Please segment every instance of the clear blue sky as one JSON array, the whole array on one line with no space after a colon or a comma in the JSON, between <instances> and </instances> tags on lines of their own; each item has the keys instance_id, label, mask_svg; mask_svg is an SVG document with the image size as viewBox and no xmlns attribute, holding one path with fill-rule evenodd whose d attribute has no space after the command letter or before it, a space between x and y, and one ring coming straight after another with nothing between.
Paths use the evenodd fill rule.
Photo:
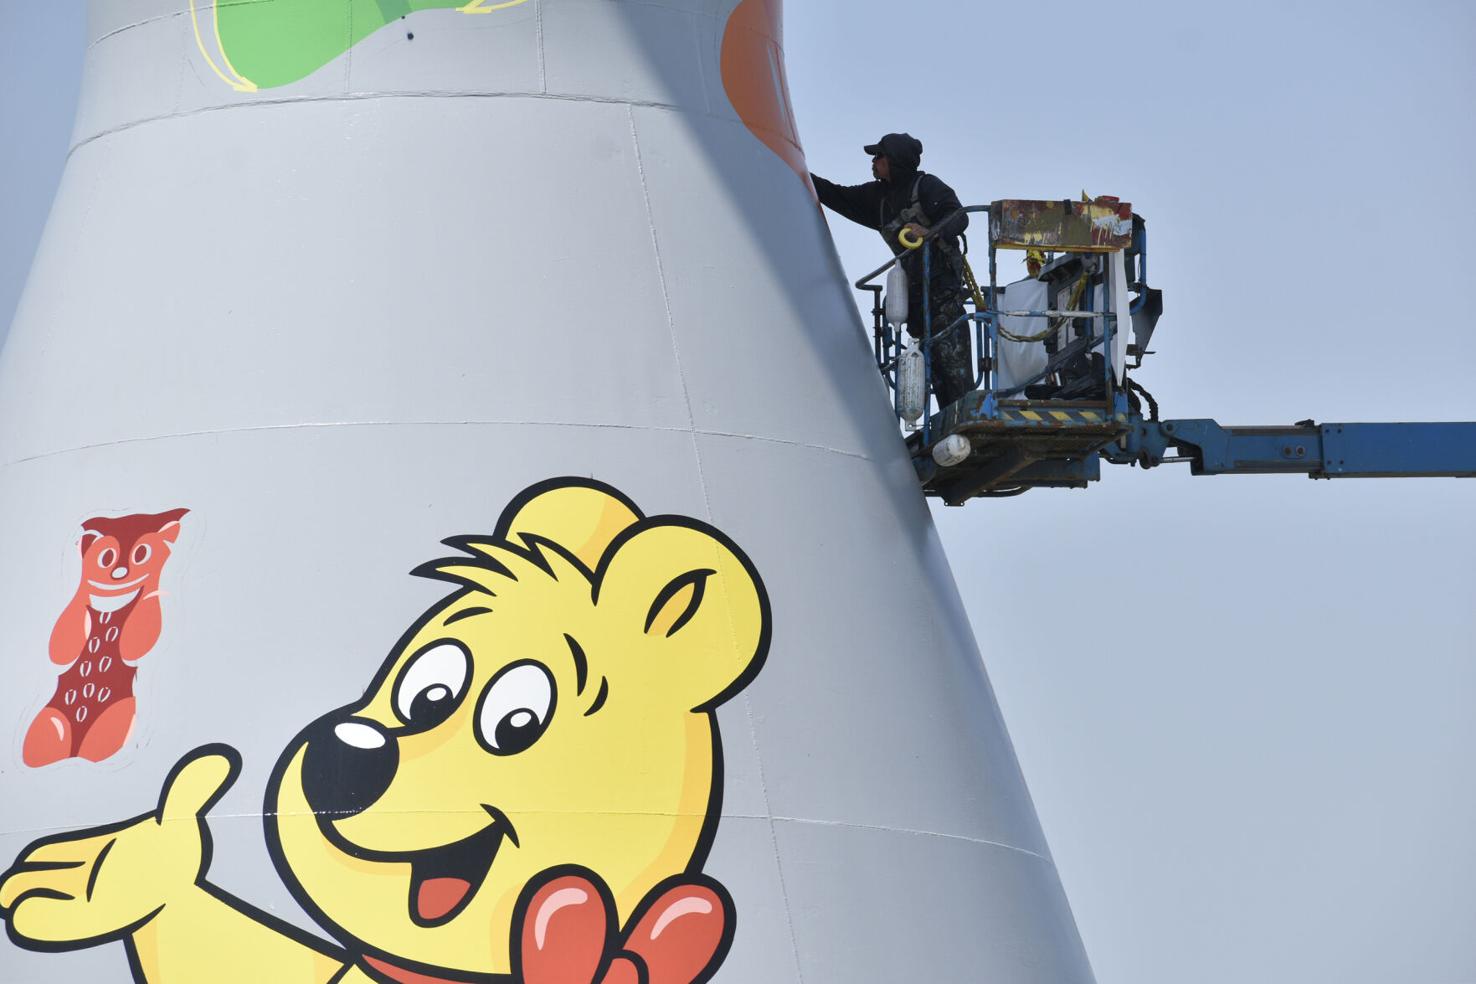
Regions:
<instances>
[{"instance_id":1,"label":"clear blue sky","mask_svg":"<svg viewBox=\"0 0 1476 984\"><path fill-rule=\"evenodd\" d=\"M1470 984L1476 966L1476 481L1311 482L1295 478L1201 478L1168 468L1116 471L1089 492L1047 492L938 512L938 523L1101 984ZM1227 423L1476 418L1476 311L1468 297L1475 267L1476 6L1461 1L985 4L955 0L810 0L789 4L787 43L794 101L812 166L833 180L862 180L868 164L859 147L890 129L908 129L926 142L925 162L970 200L1110 193L1129 199L1150 220L1153 279L1167 294L1154 357L1139 375L1173 417L1214 416ZM0 323L8 322L65 155L83 41L80 1L0 4ZM832 221L846 267L858 274L880 260L875 235Z\"/></svg>"}]
</instances>

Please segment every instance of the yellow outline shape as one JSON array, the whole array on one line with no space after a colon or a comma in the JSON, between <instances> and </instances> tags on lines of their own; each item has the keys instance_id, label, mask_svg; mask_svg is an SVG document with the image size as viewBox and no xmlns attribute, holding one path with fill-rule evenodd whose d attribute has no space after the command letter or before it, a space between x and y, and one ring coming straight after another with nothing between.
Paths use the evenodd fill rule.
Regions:
<instances>
[{"instance_id":1,"label":"yellow outline shape","mask_svg":"<svg viewBox=\"0 0 1476 984\"><path fill-rule=\"evenodd\" d=\"M216 14L214 24L214 32L220 55L229 71L250 88L244 91L258 91L258 86L235 68L230 58L226 47L221 36L218 6L218 0L216 0Z\"/></svg>"},{"instance_id":2,"label":"yellow outline shape","mask_svg":"<svg viewBox=\"0 0 1476 984\"><path fill-rule=\"evenodd\" d=\"M217 63L206 46L199 22L198 0L189 0L192 25L198 50L213 72L224 82L238 92L257 92L260 87L237 70L232 64L221 36L217 0L210 0L215 15L213 32L220 55L226 66L225 71ZM503 0L490 6L483 6L489 0L471 0L466 6L457 8L459 12L467 14L487 14L521 5L529 0Z\"/></svg>"},{"instance_id":3,"label":"yellow outline shape","mask_svg":"<svg viewBox=\"0 0 1476 984\"><path fill-rule=\"evenodd\" d=\"M459 12L467 14L489 14L499 10L510 8L528 2L528 0L506 0L489 7L482 6L488 0L472 0L466 6L457 8Z\"/></svg>"},{"instance_id":4,"label":"yellow outline shape","mask_svg":"<svg viewBox=\"0 0 1476 984\"><path fill-rule=\"evenodd\" d=\"M190 11L197 47L209 66L220 79L239 92L255 92L259 90L256 84L239 73L230 62L220 35L219 16L212 0L212 9L215 13L214 33L222 58L229 69L237 78L233 79L222 70L211 55L206 46L200 30L197 0L190 0Z\"/></svg>"},{"instance_id":5,"label":"yellow outline shape","mask_svg":"<svg viewBox=\"0 0 1476 984\"><path fill-rule=\"evenodd\" d=\"M921 238L911 234L909 229L904 228L898 232L898 243L908 250L914 250L921 246L923 241Z\"/></svg>"}]
</instances>

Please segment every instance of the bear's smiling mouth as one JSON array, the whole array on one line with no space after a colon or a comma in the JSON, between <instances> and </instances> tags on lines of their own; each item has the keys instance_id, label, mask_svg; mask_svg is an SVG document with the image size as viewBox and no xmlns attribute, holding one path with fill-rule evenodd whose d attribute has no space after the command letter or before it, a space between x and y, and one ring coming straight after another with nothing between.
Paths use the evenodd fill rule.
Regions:
<instances>
[{"instance_id":1,"label":"bear's smiling mouth","mask_svg":"<svg viewBox=\"0 0 1476 984\"><path fill-rule=\"evenodd\" d=\"M516 832L503 813L484 803L483 807L492 817L492 823L470 837L448 845L406 854L401 859L411 864L408 904L410 917L416 925L427 928L444 925L460 914L470 902L485 879L505 837L518 847Z\"/></svg>"}]
</instances>

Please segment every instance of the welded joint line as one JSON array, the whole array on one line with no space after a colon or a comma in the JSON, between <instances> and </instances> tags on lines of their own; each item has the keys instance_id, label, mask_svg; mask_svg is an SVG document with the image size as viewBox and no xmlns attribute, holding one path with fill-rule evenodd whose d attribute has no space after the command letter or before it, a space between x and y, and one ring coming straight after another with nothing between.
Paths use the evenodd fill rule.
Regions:
<instances>
[{"instance_id":1,"label":"welded joint line","mask_svg":"<svg viewBox=\"0 0 1476 984\"><path fill-rule=\"evenodd\" d=\"M647 219L657 278L662 300L676 372L686 410L696 471L704 507L704 520L714 522L710 495L705 476L692 399L682 360L680 347L660 243L660 237L655 220L648 180L640 145L634 105L626 103L626 112L636 168L641 190L643 206Z\"/></svg>"},{"instance_id":2,"label":"welded joint line","mask_svg":"<svg viewBox=\"0 0 1476 984\"><path fill-rule=\"evenodd\" d=\"M1049 857L1019 846L980 837L901 826L740 812L723 811L721 819L767 822L772 833L776 824L782 823L904 835L939 839L1001 849L1033 858L1053 867L1054 863ZM210 822L247 820L255 823L267 818L356 816L359 810L318 811L286 811L212 812L206 817ZM544 817L588 816L591 812L610 817L638 817L672 819L694 819L707 816L704 812L610 810L590 811L537 810L524 813ZM18 828L0 832L0 836L16 837L69 831L85 837L94 826L57 825L31 828ZM439 808L418 810L404 809L383 812L397 816L422 816L485 815L481 809L453 810ZM169 822L178 821L196 822L198 817L171 817ZM778 850L775 837L776 860Z\"/></svg>"},{"instance_id":3,"label":"welded joint line","mask_svg":"<svg viewBox=\"0 0 1476 984\"><path fill-rule=\"evenodd\" d=\"M117 35L132 29L160 21L190 16L190 10L186 9L157 14L111 30L89 41L87 45L88 49ZM674 13L687 13L684 8L650 0L624 0L628 5L650 7L668 10ZM215 7L246 6L272 2L272 0L216 0ZM541 9L538 16L538 29L541 47L542 29ZM536 0L537 4L541 7L542 0ZM709 16L716 21L720 18Z\"/></svg>"},{"instance_id":4,"label":"welded joint line","mask_svg":"<svg viewBox=\"0 0 1476 984\"><path fill-rule=\"evenodd\" d=\"M579 103L590 103L686 113L728 120L727 115L708 113L676 104L650 100L639 100L603 95L521 91L386 91L341 93L330 95L260 98L257 92L237 102L198 107L190 110L143 117L101 130L78 141L68 150L67 161L77 151L98 140L149 124L241 109L329 103L357 102L384 99L508 99L519 98Z\"/></svg>"},{"instance_id":5,"label":"welded joint line","mask_svg":"<svg viewBox=\"0 0 1476 984\"><path fill-rule=\"evenodd\" d=\"M176 18L187 12L174 11L168 13L154 15L114 29L103 34L89 41L85 48L89 51L97 45L129 30L160 21Z\"/></svg>"},{"instance_id":6,"label":"welded joint line","mask_svg":"<svg viewBox=\"0 0 1476 984\"><path fill-rule=\"evenodd\" d=\"M535 6L535 34L540 93L544 95L548 94L544 25L544 0L534 0Z\"/></svg>"},{"instance_id":7,"label":"welded joint line","mask_svg":"<svg viewBox=\"0 0 1476 984\"><path fill-rule=\"evenodd\" d=\"M724 438L738 440L749 440L825 452L864 461L873 461L871 456L861 452L852 451L814 443L777 437L704 429L697 429L697 433L703 436Z\"/></svg>"},{"instance_id":8,"label":"welded joint line","mask_svg":"<svg viewBox=\"0 0 1476 984\"><path fill-rule=\"evenodd\" d=\"M351 90L353 82L353 57L356 44L350 43L341 56L344 60L343 75L343 88L345 92ZM350 3L346 5L348 20L348 38L353 38L353 24L354 4ZM259 91L255 83L252 83L252 93ZM331 61L320 68L326 68Z\"/></svg>"},{"instance_id":9,"label":"welded joint line","mask_svg":"<svg viewBox=\"0 0 1476 984\"><path fill-rule=\"evenodd\" d=\"M579 428L638 431L678 434L692 433L699 436L754 441L823 452L865 461L873 460L870 455L812 443L771 436L652 424L628 424L599 421L469 420L456 421L412 420L390 421L321 421L198 430L120 439L46 451L0 462L0 469L75 453L182 438L214 437L240 434L332 428L407 427L495 427L499 426Z\"/></svg>"},{"instance_id":10,"label":"welded joint line","mask_svg":"<svg viewBox=\"0 0 1476 984\"><path fill-rule=\"evenodd\" d=\"M659 234L655 220L648 179L641 150L634 106L627 105L627 113L632 144L650 236L656 271L669 333L674 362L687 412L695 466L707 522L715 522L703 466L701 448L692 400L682 363L679 340L661 250ZM771 818L766 824L774 851L775 864L797 977L803 983L796 932L790 912L791 905L777 848L777 836ZM771 809L748 696L744 693L742 697L750 736L759 770L758 778L766 814ZM732 624L733 614L729 609L730 633L736 634L736 626Z\"/></svg>"},{"instance_id":11,"label":"welded joint line","mask_svg":"<svg viewBox=\"0 0 1476 984\"><path fill-rule=\"evenodd\" d=\"M90 49L100 43L129 30L161 21L179 18L185 18L190 16L190 11L187 6L185 9L167 12L142 19L111 30L89 41L86 47ZM216 0L216 6L221 7L246 6L268 2L272 0Z\"/></svg>"},{"instance_id":12,"label":"welded joint line","mask_svg":"<svg viewBox=\"0 0 1476 984\"><path fill-rule=\"evenodd\" d=\"M704 114L710 116L714 115L713 102L709 72L714 69L711 74L722 84L721 61L721 52L725 31L719 28L718 62L716 66L709 64L708 46L702 43L702 32L701 21L706 20L718 21L711 14L688 10L683 12L686 16L694 39L698 68L698 80L702 93L702 105Z\"/></svg>"},{"instance_id":13,"label":"welded joint line","mask_svg":"<svg viewBox=\"0 0 1476 984\"><path fill-rule=\"evenodd\" d=\"M803 973L797 938L797 933L791 911L791 902L784 873L784 866L779 848L777 830L767 787L767 781L749 693L745 692L739 695L743 705L752 749L758 773L759 786L766 814L763 818L768 832L783 904L783 910L791 943L791 948L796 975L803 984Z\"/></svg>"},{"instance_id":14,"label":"welded joint line","mask_svg":"<svg viewBox=\"0 0 1476 984\"><path fill-rule=\"evenodd\" d=\"M843 821L780 816L770 818L776 823L788 823L813 826L831 827L941 839L997 848L1028 856L1054 867L1054 863L1049 857L1022 847L989 839L962 834L950 833L891 825L868 824Z\"/></svg>"},{"instance_id":15,"label":"welded joint line","mask_svg":"<svg viewBox=\"0 0 1476 984\"><path fill-rule=\"evenodd\" d=\"M1027 849L988 839L896 825L870 824L839 820L781 815L768 812L755 813L725 809L719 814L722 819L762 822L770 821L865 830L952 839L1005 848L1045 858ZM708 815L707 810L569 809L541 808L520 811L520 815L547 817L607 816L612 817L681 818L702 818ZM327 817L356 816L364 811L353 809L321 809L228 811L214 808L207 815L212 820L260 819L266 817L295 817L314 816ZM412 808L383 808L376 812L384 816L436 816L485 815L481 807L470 807L463 809L442 807ZM67 829L85 832L95 825L63 825L32 828L16 828L0 831L3 836ZM182 816L169 819L196 820L195 816Z\"/></svg>"},{"instance_id":16,"label":"welded joint line","mask_svg":"<svg viewBox=\"0 0 1476 984\"><path fill-rule=\"evenodd\" d=\"M633 150L642 196L643 208L647 218L656 271L668 328L674 363L686 408L699 487L703 499L704 517L708 522L715 522L710 493L703 466L701 448L692 400L681 357L680 345L661 251L660 238L655 220L648 179L640 146L635 106L627 104L626 110ZM782 870L782 863L777 852L777 839L772 820L768 820L767 826L774 849L775 867L779 881L796 973L799 984L803 984L796 933L790 913L791 905ZM759 771L758 777L766 813L771 811L761 759L758 754L756 733L746 693L742 698ZM730 633L736 635L733 614L729 609Z\"/></svg>"},{"instance_id":17,"label":"welded joint line","mask_svg":"<svg viewBox=\"0 0 1476 984\"><path fill-rule=\"evenodd\" d=\"M655 267L676 368L689 423L688 429L695 433L696 427L693 406L682 363L668 284L665 273L658 231L655 222L643 156L640 149L637 126L633 106L627 105L627 116L635 163L641 191L643 208L646 214Z\"/></svg>"}]
</instances>

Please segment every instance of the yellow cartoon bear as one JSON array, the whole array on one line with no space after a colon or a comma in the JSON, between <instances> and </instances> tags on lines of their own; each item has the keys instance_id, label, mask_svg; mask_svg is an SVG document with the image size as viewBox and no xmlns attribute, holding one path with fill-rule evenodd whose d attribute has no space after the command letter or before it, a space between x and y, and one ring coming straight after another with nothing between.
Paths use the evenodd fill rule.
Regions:
<instances>
[{"instance_id":1,"label":"yellow cartoon bear","mask_svg":"<svg viewBox=\"0 0 1476 984\"><path fill-rule=\"evenodd\" d=\"M264 810L267 844L282 880L336 942L320 941L234 898L208 881L211 841L205 815L234 779L240 758L225 745L200 748L174 767L155 810L125 823L33 843L0 882L0 909L13 942L34 949L72 949L123 939L135 980L154 982L315 982L589 984L687 984L712 978L731 944L735 915L727 891L701 872L719 820L723 781L715 708L746 686L763 665L771 630L767 596L754 566L726 536L700 521L670 516L645 518L623 494L591 480L558 479L530 488L509 505L492 536L448 539L465 556L424 565L415 573L452 581L460 587L408 630L359 700L310 724L285 750L270 780Z\"/></svg>"}]
</instances>

